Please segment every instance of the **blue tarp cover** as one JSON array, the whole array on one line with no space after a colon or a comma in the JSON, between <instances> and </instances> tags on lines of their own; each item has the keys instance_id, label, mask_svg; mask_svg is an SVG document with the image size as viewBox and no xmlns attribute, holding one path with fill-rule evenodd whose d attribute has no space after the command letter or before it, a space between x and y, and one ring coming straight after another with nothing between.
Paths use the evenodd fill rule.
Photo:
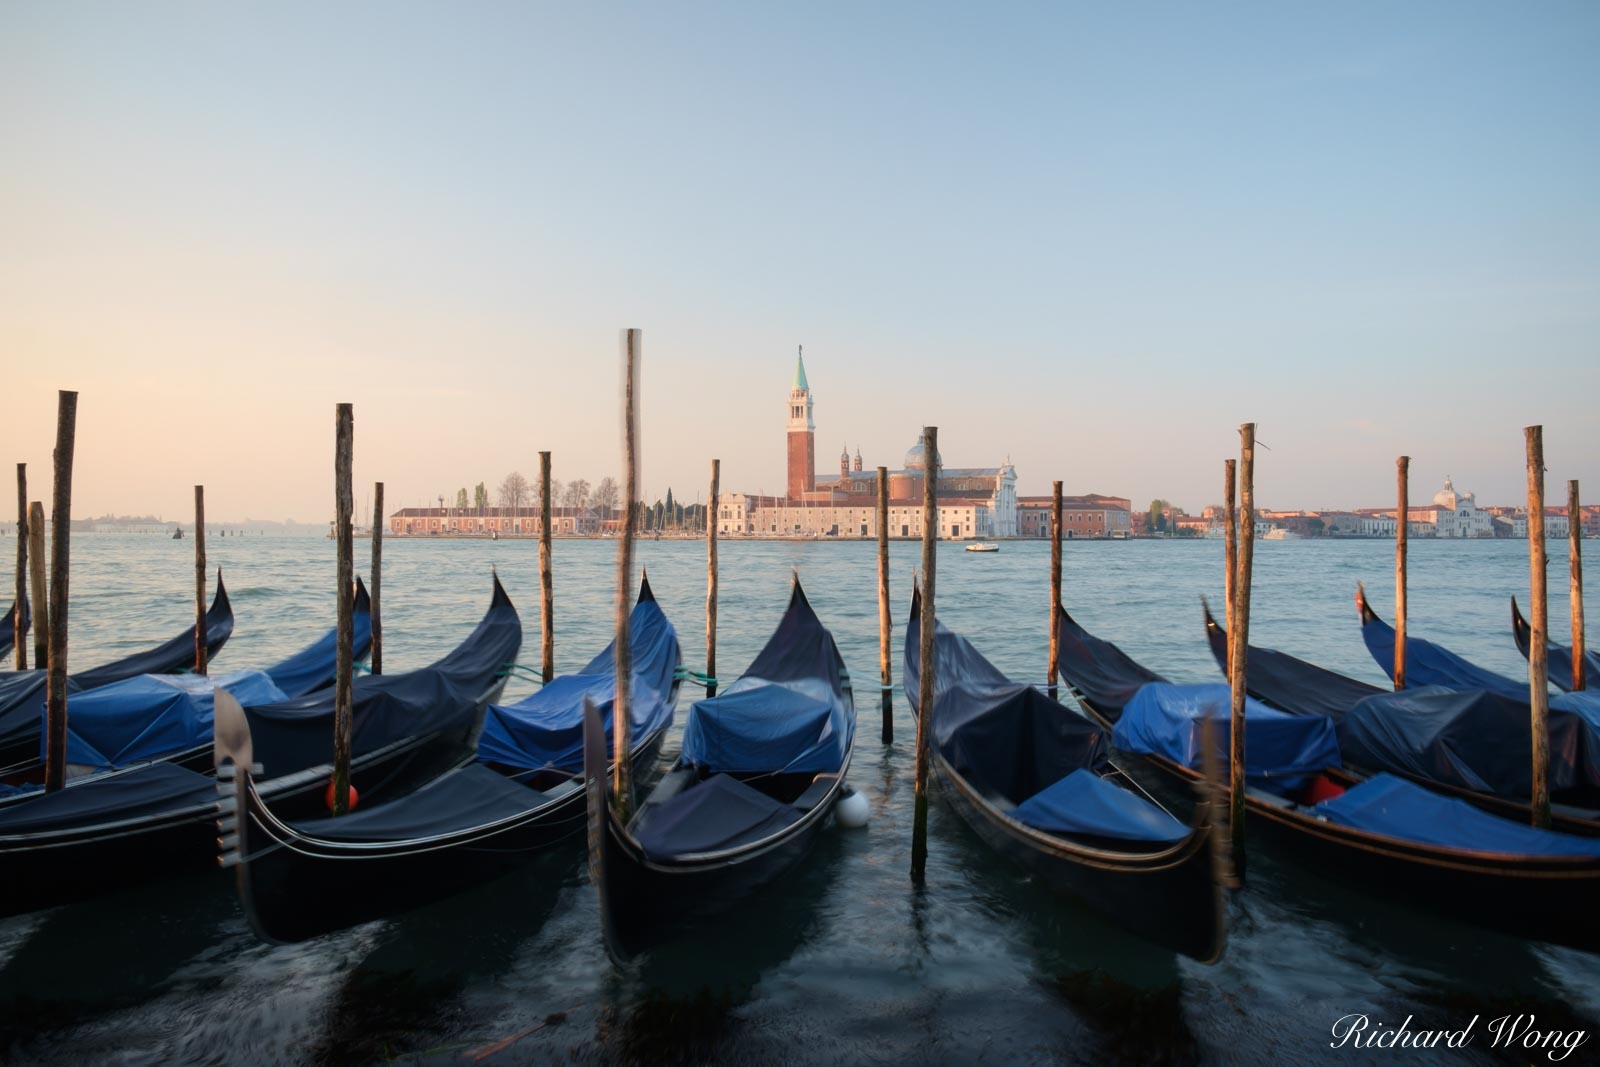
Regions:
<instances>
[{"instance_id":1,"label":"blue tarp cover","mask_svg":"<svg viewBox=\"0 0 1600 1067\"><path fill-rule=\"evenodd\" d=\"M64 789L0 806L0 836L64 830L168 812L176 812L217 801L216 781L205 775L168 763L156 763L119 773L70 779Z\"/></svg>"},{"instance_id":2,"label":"blue tarp cover","mask_svg":"<svg viewBox=\"0 0 1600 1067\"><path fill-rule=\"evenodd\" d=\"M1088 770L1078 769L1025 801L1010 813L1011 817L1032 827L1052 833L1085 834L1133 840L1177 842L1188 836L1189 828L1155 805Z\"/></svg>"},{"instance_id":3,"label":"blue tarp cover","mask_svg":"<svg viewBox=\"0 0 1600 1067\"><path fill-rule=\"evenodd\" d=\"M1531 709L1526 693L1510 696L1483 690L1460 691L1441 687L1409 688L1368 698L1355 705L1339 727L1339 741L1350 765L1403 774L1506 797L1525 798L1531 795L1532 742L1529 727ZM1585 714L1586 698L1575 693L1550 698L1549 718L1549 789L1569 803L1585 803L1600 799L1600 715Z\"/></svg>"},{"instance_id":4,"label":"blue tarp cover","mask_svg":"<svg viewBox=\"0 0 1600 1067\"><path fill-rule=\"evenodd\" d=\"M214 675L145 675L70 696L68 703L67 763L95 767L112 767L168 755L211 743L214 695L218 687L229 692L244 706L275 703L287 698L265 671L247 670ZM45 758L43 730L44 710L39 710L41 759Z\"/></svg>"},{"instance_id":5,"label":"blue tarp cover","mask_svg":"<svg viewBox=\"0 0 1600 1067\"><path fill-rule=\"evenodd\" d=\"M1200 768L1202 756L1203 717L1215 717L1215 733L1222 765L1226 765L1229 748L1231 695L1229 687L1223 684L1181 685L1154 682L1141 688L1116 724L1111 743L1124 750L1163 756L1190 768ZM1297 779L1341 763L1339 745L1332 722L1324 716L1292 715L1246 698L1246 777L1257 782L1272 782L1291 789Z\"/></svg>"},{"instance_id":6,"label":"blue tarp cover","mask_svg":"<svg viewBox=\"0 0 1600 1067\"><path fill-rule=\"evenodd\" d=\"M1463 800L1444 797L1389 774L1379 774L1309 810L1332 823L1392 838L1472 851L1515 855L1600 857L1600 840L1533 828L1481 811Z\"/></svg>"},{"instance_id":7,"label":"blue tarp cover","mask_svg":"<svg viewBox=\"0 0 1600 1067\"><path fill-rule=\"evenodd\" d=\"M333 683L336 668L337 630L333 628L315 642L267 670L273 682L284 694L283 699L295 699ZM370 653L372 639L371 628L370 597L361 579L357 577L353 617L353 658L355 662L364 662Z\"/></svg>"},{"instance_id":8,"label":"blue tarp cover","mask_svg":"<svg viewBox=\"0 0 1600 1067\"><path fill-rule=\"evenodd\" d=\"M682 761L718 772L835 772L842 764L851 733L846 708L823 679L795 679L780 684L746 676L716 698L695 702L689 713L682 743Z\"/></svg>"},{"instance_id":9,"label":"blue tarp cover","mask_svg":"<svg viewBox=\"0 0 1600 1067\"><path fill-rule=\"evenodd\" d=\"M585 696L602 712L609 746L612 736L612 713L615 689L614 641L576 674L557 677L535 693L514 704L489 706L478 746L479 760L522 769L549 767L574 773L581 771L583 760L582 712ZM674 676L683 659L676 632L654 599L641 596L630 617L630 646L633 659L629 739L639 743L670 723L673 715Z\"/></svg>"},{"instance_id":10,"label":"blue tarp cover","mask_svg":"<svg viewBox=\"0 0 1600 1067\"><path fill-rule=\"evenodd\" d=\"M1431 642L1407 635L1406 644L1406 688L1435 686L1459 690L1485 690L1526 699L1529 691L1527 679L1514 680L1477 666L1448 650ZM1388 677L1393 678L1395 635L1393 628L1380 618L1369 616L1362 623L1362 637L1370 653Z\"/></svg>"},{"instance_id":11,"label":"blue tarp cover","mask_svg":"<svg viewBox=\"0 0 1600 1067\"><path fill-rule=\"evenodd\" d=\"M1114 723L1129 700L1147 683L1165 680L1135 661L1114 644L1094 636L1078 624L1063 608L1060 612L1059 632L1060 640L1059 673L1062 681L1082 695L1096 711Z\"/></svg>"},{"instance_id":12,"label":"blue tarp cover","mask_svg":"<svg viewBox=\"0 0 1600 1067\"><path fill-rule=\"evenodd\" d=\"M686 789L660 804L647 806L635 828L636 838L646 855L655 859L717 851L760 840L799 820L803 813L726 774L717 774Z\"/></svg>"}]
</instances>

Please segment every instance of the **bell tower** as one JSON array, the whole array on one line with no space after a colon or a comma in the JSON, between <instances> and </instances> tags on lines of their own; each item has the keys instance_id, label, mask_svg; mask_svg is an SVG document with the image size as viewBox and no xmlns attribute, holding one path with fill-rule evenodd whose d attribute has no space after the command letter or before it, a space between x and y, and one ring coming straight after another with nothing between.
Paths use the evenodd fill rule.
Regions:
<instances>
[{"instance_id":1,"label":"bell tower","mask_svg":"<svg viewBox=\"0 0 1600 1067\"><path fill-rule=\"evenodd\" d=\"M803 362L803 346L801 346L793 382L788 398L787 496L792 499L815 489L815 431L813 413L814 400L808 383Z\"/></svg>"}]
</instances>

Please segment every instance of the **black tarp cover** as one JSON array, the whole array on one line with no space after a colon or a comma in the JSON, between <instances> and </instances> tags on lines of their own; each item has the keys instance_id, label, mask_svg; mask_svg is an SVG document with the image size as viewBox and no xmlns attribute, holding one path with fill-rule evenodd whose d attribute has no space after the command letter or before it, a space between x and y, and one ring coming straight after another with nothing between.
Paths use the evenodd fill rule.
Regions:
<instances>
[{"instance_id":1,"label":"black tarp cover","mask_svg":"<svg viewBox=\"0 0 1600 1067\"><path fill-rule=\"evenodd\" d=\"M191 625L179 635L156 647L104 666L73 674L73 679L81 689L87 690L139 675L170 673L193 667L195 655L195 628ZM234 618L220 570L217 575L217 587L213 602L206 615L206 631L208 658L214 657L230 637L234 627Z\"/></svg>"},{"instance_id":2,"label":"black tarp cover","mask_svg":"<svg viewBox=\"0 0 1600 1067\"><path fill-rule=\"evenodd\" d=\"M1437 686L1381 694L1360 702L1339 726L1339 738L1345 761L1351 765L1409 775L1503 797L1522 799L1531 796L1532 750L1529 701L1482 690L1462 692ZM1549 789L1564 802L1589 806L1600 803L1600 722L1579 712L1558 708L1559 698L1549 708Z\"/></svg>"},{"instance_id":3,"label":"black tarp cover","mask_svg":"<svg viewBox=\"0 0 1600 1067\"><path fill-rule=\"evenodd\" d=\"M46 701L47 672L44 668L0 673L0 745L39 736L42 709ZM80 691L74 679L69 677L67 681L68 694Z\"/></svg>"},{"instance_id":4,"label":"black tarp cover","mask_svg":"<svg viewBox=\"0 0 1600 1067\"><path fill-rule=\"evenodd\" d=\"M1337 723L1361 700L1388 691L1320 667L1282 652L1251 645L1247 649L1246 682L1248 695L1280 710L1296 714L1324 715ZM1227 676L1227 633L1206 608L1205 617L1208 642L1220 669Z\"/></svg>"},{"instance_id":5,"label":"black tarp cover","mask_svg":"<svg viewBox=\"0 0 1600 1067\"><path fill-rule=\"evenodd\" d=\"M450 654L426 668L397 674L354 678L352 754L358 756L395 741L465 726L477 713L478 703L516 659L523 631L516 611L496 576L491 606L473 632ZM332 761L334 694L330 688L299 700L244 709L251 729L255 760L263 766L263 778L276 777Z\"/></svg>"},{"instance_id":6,"label":"black tarp cover","mask_svg":"<svg viewBox=\"0 0 1600 1067\"><path fill-rule=\"evenodd\" d=\"M1511 679L1476 665L1445 648L1430 641L1413 637L1408 632L1405 651L1407 688L1442 687L1459 690L1487 690L1513 697L1528 697L1528 679ZM1395 629L1372 611L1363 594L1360 602L1362 613L1362 638L1372 656L1388 678L1394 678Z\"/></svg>"},{"instance_id":7,"label":"black tarp cover","mask_svg":"<svg viewBox=\"0 0 1600 1067\"><path fill-rule=\"evenodd\" d=\"M1081 627L1063 608L1060 612L1059 637L1059 673L1062 681L1080 693L1097 712L1114 722L1124 707L1145 683L1166 681L1161 676L1143 667L1110 642L1097 638Z\"/></svg>"},{"instance_id":8,"label":"black tarp cover","mask_svg":"<svg viewBox=\"0 0 1600 1067\"><path fill-rule=\"evenodd\" d=\"M1096 725L1031 686L1010 681L963 637L938 624L935 635L936 674L932 718L933 742L955 771L982 792L1016 806L1077 769L1097 770L1107 762L1106 736ZM914 713L918 708L920 677L920 612L914 607L906 629L903 677L906 693Z\"/></svg>"},{"instance_id":9,"label":"black tarp cover","mask_svg":"<svg viewBox=\"0 0 1600 1067\"><path fill-rule=\"evenodd\" d=\"M545 794L516 782L480 764L470 764L442 776L395 800L340 816L303 820L290 825L307 836L324 840L368 843L406 841L454 833L515 818L544 802Z\"/></svg>"},{"instance_id":10,"label":"black tarp cover","mask_svg":"<svg viewBox=\"0 0 1600 1067\"><path fill-rule=\"evenodd\" d=\"M1547 641L1547 674L1550 682L1564 691L1571 691L1573 684L1573 663L1572 648ZM1512 603L1514 640L1519 651L1526 660L1528 656L1531 642L1531 628L1522 615L1514 597ZM1585 687L1600 687L1600 655L1591 649L1586 649L1583 658L1586 670Z\"/></svg>"},{"instance_id":11,"label":"black tarp cover","mask_svg":"<svg viewBox=\"0 0 1600 1067\"><path fill-rule=\"evenodd\" d=\"M213 804L217 801L216 781L206 775L168 763L157 763L122 772L69 780L66 787L53 793L42 793L0 807L0 836L68 830L77 827L100 825Z\"/></svg>"}]
</instances>

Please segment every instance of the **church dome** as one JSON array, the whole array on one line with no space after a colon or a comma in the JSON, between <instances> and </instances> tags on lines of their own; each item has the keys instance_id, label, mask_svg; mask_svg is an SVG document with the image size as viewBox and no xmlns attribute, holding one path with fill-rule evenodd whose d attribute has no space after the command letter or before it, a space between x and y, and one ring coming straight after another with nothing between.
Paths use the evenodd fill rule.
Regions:
<instances>
[{"instance_id":1,"label":"church dome","mask_svg":"<svg viewBox=\"0 0 1600 1067\"><path fill-rule=\"evenodd\" d=\"M915 445L905 454L904 467L908 470L926 470L926 464L923 440L919 438ZM942 467L942 456L935 453L935 464Z\"/></svg>"},{"instance_id":2,"label":"church dome","mask_svg":"<svg viewBox=\"0 0 1600 1067\"><path fill-rule=\"evenodd\" d=\"M1458 506L1458 502L1461 498L1454 489L1452 480L1447 476L1442 490L1433 497L1434 506L1453 510ZM1470 493L1465 495L1470 497Z\"/></svg>"}]
</instances>

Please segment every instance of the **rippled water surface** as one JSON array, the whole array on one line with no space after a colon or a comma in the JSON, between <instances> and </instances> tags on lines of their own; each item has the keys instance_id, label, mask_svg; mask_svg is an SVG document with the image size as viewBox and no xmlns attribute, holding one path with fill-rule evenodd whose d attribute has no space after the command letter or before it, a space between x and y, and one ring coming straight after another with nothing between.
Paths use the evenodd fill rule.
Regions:
<instances>
[{"instance_id":1,"label":"rippled water surface","mask_svg":"<svg viewBox=\"0 0 1600 1067\"><path fill-rule=\"evenodd\" d=\"M941 802L931 806L929 879L919 891L908 882L913 728L903 697L894 700L895 743L879 743L875 558L871 543L723 543L718 673L731 679L760 647L781 613L794 567L857 680L861 722L851 781L872 803L866 830L830 829L799 871L727 914L620 970L606 959L579 841L511 877L409 915L294 946L265 946L251 935L225 875L168 883L0 922L0 1060L22 1063L503 1062L1324 1062L1495 1062L1485 1037L1459 1053L1328 1049L1331 1022L1354 1011L1417 1028L1462 1027L1473 1017L1532 1011L1542 1024L1600 1030L1600 958L1483 933L1374 900L1252 851L1249 885L1229 903L1230 947L1219 965L1196 965L1123 934L994 857ZM1076 542L1065 546L1065 603L1082 624L1174 680L1218 680L1200 625L1199 596L1221 600L1220 542ZM524 662L538 664L537 547L531 541L386 542L383 605L387 671L423 664L460 641L484 610L492 564L524 616ZM1351 593L1362 579L1380 610L1392 605L1393 546L1380 542L1301 541L1257 545L1251 639L1376 683L1383 681L1360 639ZM86 667L153 643L192 622L192 541L101 534L73 540L71 663ZM262 666L304 644L332 622L333 546L326 539L252 536L211 539L210 562L223 567L238 625L216 668ZM1526 542L1412 543L1410 628L1504 674L1526 674L1509 634L1508 594L1528 595ZM1007 542L997 555L940 550L938 614L1017 679L1043 680L1048 649L1048 545ZM565 541L555 544L557 670L579 666L609 639L615 544ZM637 552L695 670L704 668L704 547L697 542L642 542ZM895 660L919 547L893 545ZM1564 548L1552 542L1551 638L1567 640ZM1565 1062L1596 1061L1599 1037Z\"/></svg>"}]
</instances>

